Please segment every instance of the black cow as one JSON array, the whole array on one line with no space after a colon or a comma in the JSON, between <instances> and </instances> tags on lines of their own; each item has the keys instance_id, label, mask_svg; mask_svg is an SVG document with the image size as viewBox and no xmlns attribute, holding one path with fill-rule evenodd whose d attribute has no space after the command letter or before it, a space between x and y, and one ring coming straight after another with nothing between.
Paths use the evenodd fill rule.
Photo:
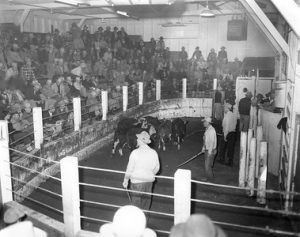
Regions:
<instances>
[{"instance_id":1,"label":"black cow","mask_svg":"<svg viewBox=\"0 0 300 237\"><path fill-rule=\"evenodd\" d=\"M166 149L166 145L165 147L167 141L171 141L172 135L172 122L169 120L164 119L159 126L157 134L158 138L158 148L159 150L162 146L163 151L167 150Z\"/></svg>"},{"instance_id":2,"label":"black cow","mask_svg":"<svg viewBox=\"0 0 300 237\"><path fill-rule=\"evenodd\" d=\"M123 149L127 143L130 149L134 149L136 145L135 145L131 136L131 132L129 132L135 128L140 127L141 127L141 124L139 120L132 118L122 118L119 122L116 129L114 136L114 138L112 152L113 156L115 154L116 150L118 150L121 157L123 154Z\"/></svg>"},{"instance_id":3,"label":"black cow","mask_svg":"<svg viewBox=\"0 0 300 237\"><path fill-rule=\"evenodd\" d=\"M186 134L186 126L188 122L189 121L183 121L182 119L178 118L177 118L172 121L172 137L174 140L174 144L177 145L177 149L180 150L181 143L182 143Z\"/></svg>"}]
</instances>

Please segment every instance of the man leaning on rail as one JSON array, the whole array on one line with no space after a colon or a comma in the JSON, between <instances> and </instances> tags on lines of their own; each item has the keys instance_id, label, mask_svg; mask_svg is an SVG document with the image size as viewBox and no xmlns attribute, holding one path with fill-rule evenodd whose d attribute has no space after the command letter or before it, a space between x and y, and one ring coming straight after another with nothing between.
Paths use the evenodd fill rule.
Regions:
<instances>
[{"instance_id":1,"label":"man leaning on rail","mask_svg":"<svg viewBox=\"0 0 300 237\"><path fill-rule=\"evenodd\" d=\"M123 186L126 190L130 179L130 189L134 191L151 193L156 174L159 170L160 166L158 155L156 151L147 145L151 143L150 136L147 132L140 128L135 128L133 132L133 139L136 139L137 148L131 152L124 179ZM151 201L151 195L147 194L135 193L132 192L130 196L131 196L131 204L136 206L144 210L150 209Z\"/></svg>"}]
</instances>

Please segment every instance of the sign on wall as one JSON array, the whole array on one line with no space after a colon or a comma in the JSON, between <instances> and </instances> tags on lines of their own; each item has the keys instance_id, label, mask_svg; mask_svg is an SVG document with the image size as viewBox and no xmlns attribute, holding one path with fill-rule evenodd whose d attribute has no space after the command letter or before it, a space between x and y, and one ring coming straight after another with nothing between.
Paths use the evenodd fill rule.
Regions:
<instances>
[{"instance_id":1,"label":"sign on wall","mask_svg":"<svg viewBox=\"0 0 300 237\"><path fill-rule=\"evenodd\" d=\"M247 20L243 19L236 19L234 20L230 20L228 21L227 38L228 41L243 41L247 40Z\"/></svg>"}]
</instances>

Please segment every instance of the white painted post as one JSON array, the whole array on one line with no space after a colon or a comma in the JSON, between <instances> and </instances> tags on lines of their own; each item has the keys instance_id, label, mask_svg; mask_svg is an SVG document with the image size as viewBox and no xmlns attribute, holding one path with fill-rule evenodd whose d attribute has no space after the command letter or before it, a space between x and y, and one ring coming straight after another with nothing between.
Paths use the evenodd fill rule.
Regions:
<instances>
[{"instance_id":1,"label":"white painted post","mask_svg":"<svg viewBox=\"0 0 300 237\"><path fill-rule=\"evenodd\" d=\"M128 86L124 86L122 87L123 101L123 112L127 111L128 103Z\"/></svg>"},{"instance_id":2,"label":"white painted post","mask_svg":"<svg viewBox=\"0 0 300 237\"><path fill-rule=\"evenodd\" d=\"M250 152L249 166L248 177L248 185L247 185L250 189L249 197L254 195L255 177L255 166L256 148L256 138L252 137L254 138L251 138L250 147Z\"/></svg>"},{"instance_id":3,"label":"white painted post","mask_svg":"<svg viewBox=\"0 0 300 237\"><path fill-rule=\"evenodd\" d=\"M61 172L62 201L63 201L64 226L64 236L69 237L74 237L78 232L81 228L80 223L80 202L79 185L78 162L77 157L69 157L71 156L63 158L60 162Z\"/></svg>"},{"instance_id":4,"label":"white painted post","mask_svg":"<svg viewBox=\"0 0 300 237\"><path fill-rule=\"evenodd\" d=\"M42 112L42 108L40 107L34 107L33 110L33 119L34 137L35 147L36 149L40 149L43 142L43 127Z\"/></svg>"},{"instance_id":5,"label":"white painted post","mask_svg":"<svg viewBox=\"0 0 300 237\"><path fill-rule=\"evenodd\" d=\"M108 92L106 91L102 91L101 93L102 111L102 120L107 120L108 104Z\"/></svg>"},{"instance_id":6,"label":"white painted post","mask_svg":"<svg viewBox=\"0 0 300 237\"><path fill-rule=\"evenodd\" d=\"M187 80L188 79L184 78L182 80L182 97L184 100L187 96Z\"/></svg>"},{"instance_id":7,"label":"white painted post","mask_svg":"<svg viewBox=\"0 0 300 237\"><path fill-rule=\"evenodd\" d=\"M13 200L12 190L11 173L10 164L9 147L8 126L8 122L5 120L0 120L0 172L0 191L1 189L0 198L2 208L4 203L8 202Z\"/></svg>"},{"instance_id":8,"label":"white painted post","mask_svg":"<svg viewBox=\"0 0 300 237\"><path fill-rule=\"evenodd\" d=\"M248 173L249 169L248 166L249 168L250 147L251 138L253 137L253 131L250 127L248 130L247 139L246 155L245 171L245 180L247 183L248 179Z\"/></svg>"},{"instance_id":9,"label":"white painted post","mask_svg":"<svg viewBox=\"0 0 300 237\"><path fill-rule=\"evenodd\" d=\"M256 201L261 204L266 204L266 194L265 189L266 191L267 173L267 143L266 141L262 141L260 142L259 169L258 188L257 197Z\"/></svg>"},{"instance_id":10,"label":"white painted post","mask_svg":"<svg viewBox=\"0 0 300 237\"><path fill-rule=\"evenodd\" d=\"M239 176L239 187L245 187L245 175L246 161L247 143L247 132L241 132L240 143L240 159Z\"/></svg>"},{"instance_id":11,"label":"white painted post","mask_svg":"<svg viewBox=\"0 0 300 237\"><path fill-rule=\"evenodd\" d=\"M261 122L261 109L258 109L257 123L258 126L262 125Z\"/></svg>"},{"instance_id":12,"label":"white painted post","mask_svg":"<svg viewBox=\"0 0 300 237\"><path fill-rule=\"evenodd\" d=\"M191 170L179 169L175 172L174 179L174 224L185 222L189 217L191 213Z\"/></svg>"},{"instance_id":13,"label":"white painted post","mask_svg":"<svg viewBox=\"0 0 300 237\"><path fill-rule=\"evenodd\" d=\"M161 98L161 80L156 80L156 100L160 100Z\"/></svg>"},{"instance_id":14,"label":"white painted post","mask_svg":"<svg viewBox=\"0 0 300 237\"><path fill-rule=\"evenodd\" d=\"M139 96L139 105L142 105L143 103L143 82L138 82L138 86Z\"/></svg>"},{"instance_id":15,"label":"white painted post","mask_svg":"<svg viewBox=\"0 0 300 237\"><path fill-rule=\"evenodd\" d=\"M257 149L256 153L255 170L255 177L258 178L259 170L259 163L260 147L260 142L262 141L263 137L263 130L261 125L257 126L256 138L257 142L256 149Z\"/></svg>"},{"instance_id":16,"label":"white painted post","mask_svg":"<svg viewBox=\"0 0 300 237\"><path fill-rule=\"evenodd\" d=\"M79 131L79 130L81 126L81 101L80 97L76 97L78 98L73 98L73 105L74 121L74 131Z\"/></svg>"},{"instance_id":17,"label":"white painted post","mask_svg":"<svg viewBox=\"0 0 300 237\"><path fill-rule=\"evenodd\" d=\"M218 82L217 78L214 78L213 81L213 90L217 90L217 82Z\"/></svg>"}]
</instances>

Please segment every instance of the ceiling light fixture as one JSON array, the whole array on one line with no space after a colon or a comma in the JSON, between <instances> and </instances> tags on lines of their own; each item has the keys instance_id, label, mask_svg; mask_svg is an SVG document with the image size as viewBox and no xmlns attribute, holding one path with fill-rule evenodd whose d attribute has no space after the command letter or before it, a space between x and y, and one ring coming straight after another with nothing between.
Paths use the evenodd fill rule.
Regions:
<instances>
[{"instance_id":1,"label":"ceiling light fixture","mask_svg":"<svg viewBox=\"0 0 300 237\"><path fill-rule=\"evenodd\" d=\"M129 17L129 16L127 12L117 10L116 13L123 16Z\"/></svg>"},{"instance_id":2,"label":"ceiling light fixture","mask_svg":"<svg viewBox=\"0 0 300 237\"><path fill-rule=\"evenodd\" d=\"M200 12L200 16L203 17L215 17L215 15L212 10L209 9L208 4L208 0L207 3L206 8L205 8Z\"/></svg>"}]
</instances>

